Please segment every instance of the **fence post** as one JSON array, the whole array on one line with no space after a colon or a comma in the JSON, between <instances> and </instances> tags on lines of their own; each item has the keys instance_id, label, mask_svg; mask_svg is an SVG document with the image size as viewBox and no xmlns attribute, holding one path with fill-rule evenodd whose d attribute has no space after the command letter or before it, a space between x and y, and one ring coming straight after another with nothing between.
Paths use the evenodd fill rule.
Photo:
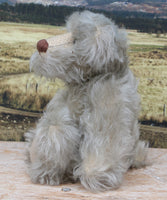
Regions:
<instances>
[{"instance_id":1,"label":"fence post","mask_svg":"<svg viewBox=\"0 0 167 200\"><path fill-rule=\"evenodd\" d=\"M163 113L164 118L166 115L166 104L164 104Z\"/></svg>"},{"instance_id":2,"label":"fence post","mask_svg":"<svg viewBox=\"0 0 167 200\"><path fill-rule=\"evenodd\" d=\"M26 94L28 91L28 81L26 84Z\"/></svg>"},{"instance_id":3,"label":"fence post","mask_svg":"<svg viewBox=\"0 0 167 200\"><path fill-rule=\"evenodd\" d=\"M38 83L36 83L36 93L38 93Z\"/></svg>"}]
</instances>

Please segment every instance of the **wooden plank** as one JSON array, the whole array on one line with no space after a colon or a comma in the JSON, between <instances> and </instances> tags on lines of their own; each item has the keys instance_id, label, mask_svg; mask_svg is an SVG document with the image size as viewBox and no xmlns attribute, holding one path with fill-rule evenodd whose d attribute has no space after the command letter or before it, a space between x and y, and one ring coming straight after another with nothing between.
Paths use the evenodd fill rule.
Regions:
<instances>
[{"instance_id":1,"label":"wooden plank","mask_svg":"<svg viewBox=\"0 0 167 200\"><path fill-rule=\"evenodd\" d=\"M140 199L163 200L167 200L167 149L149 149L149 154L148 158L152 163L152 165L145 168L136 170L134 169L127 172L125 176L122 184L120 188L116 190L107 192L94 194L87 191L79 184L69 184L57 186L52 186L33 184L31 182L28 175L26 173L26 168L24 162L24 154L25 142L0 142L0 200L24 200L28 199L35 200L43 199L48 200L68 200L72 199L83 200L101 200L99 199L108 200L129 200Z\"/></svg>"}]
</instances>

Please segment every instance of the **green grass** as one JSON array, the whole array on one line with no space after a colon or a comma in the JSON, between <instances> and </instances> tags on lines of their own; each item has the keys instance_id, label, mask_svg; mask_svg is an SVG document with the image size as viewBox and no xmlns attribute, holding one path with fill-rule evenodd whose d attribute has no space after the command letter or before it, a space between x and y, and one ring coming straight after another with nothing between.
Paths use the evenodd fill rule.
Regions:
<instances>
[{"instance_id":1,"label":"green grass","mask_svg":"<svg viewBox=\"0 0 167 200\"><path fill-rule=\"evenodd\" d=\"M3 42L13 44L19 42L25 42L34 45L39 40L43 38L47 38L55 35L60 34L64 32L64 28L54 26L46 25L28 24L9 23L5 22L0 22L0 42Z\"/></svg>"}]
</instances>

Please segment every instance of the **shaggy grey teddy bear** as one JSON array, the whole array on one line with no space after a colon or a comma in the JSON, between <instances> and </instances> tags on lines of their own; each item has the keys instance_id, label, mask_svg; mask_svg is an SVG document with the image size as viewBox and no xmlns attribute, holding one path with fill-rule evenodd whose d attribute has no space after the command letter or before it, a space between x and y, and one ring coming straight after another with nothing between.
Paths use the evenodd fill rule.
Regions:
<instances>
[{"instance_id":1,"label":"shaggy grey teddy bear","mask_svg":"<svg viewBox=\"0 0 167 200\"><path fill-rule=\"evenodd\" d=\"M70 16L67 21L67 27L68 33L66 34L39 41L37 45L38 50L31 56L30 65L36 74L44 76L48 78L59 78L65 81L67 88L58 91L48 105L43 117L39 121L35 129L26 133L26 139L28 142L27 155L28 171L31 178L32 182L44 184L57 185L70 180L76 181L80 180L81 184L86 188L94 192L103 191L117 188L121 183L124 173L131 167L141 167L145 165L146 153L147 148L145 143L139 140L139 135L138 118L140 99L137 90L137 83L132 73L128 67L127 46L126 32L118 28L114 23L104 16L100 14L95 14L89 11L85 11L80 13L75 13Z\"/></svg>"}]
</instances>

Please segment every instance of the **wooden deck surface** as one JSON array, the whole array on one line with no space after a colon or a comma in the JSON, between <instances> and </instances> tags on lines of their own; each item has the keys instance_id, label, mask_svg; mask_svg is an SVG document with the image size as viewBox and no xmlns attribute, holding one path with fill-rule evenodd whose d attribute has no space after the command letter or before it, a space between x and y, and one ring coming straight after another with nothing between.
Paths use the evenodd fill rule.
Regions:
<instances>
[{"instance_id":1,"label":"wooden deck surface","mask_svg":"<svg viewBox=\"0 0 167 200\"><path fill-rule=\"evenodd\" d=\"M24 161L24 153L25 143L21 142L0 142L0 200L24 200L28 199L33 200L37 200L41 199L46 200L65 200L69 199L84 200L93 200L91 199L100 200L98 199L107 200L130 200L134 199L141 200L139 199L148 200L167 200L167 149L149 149L149 159L153 164L143 169L134 170L129 170L125 176L123 182L121 186L118 190L95 194L91 193L87 191L79 184L69 184L57 186L48 186L44 185L32 184L26 172Z\"/></svg>"}]
</instances>

